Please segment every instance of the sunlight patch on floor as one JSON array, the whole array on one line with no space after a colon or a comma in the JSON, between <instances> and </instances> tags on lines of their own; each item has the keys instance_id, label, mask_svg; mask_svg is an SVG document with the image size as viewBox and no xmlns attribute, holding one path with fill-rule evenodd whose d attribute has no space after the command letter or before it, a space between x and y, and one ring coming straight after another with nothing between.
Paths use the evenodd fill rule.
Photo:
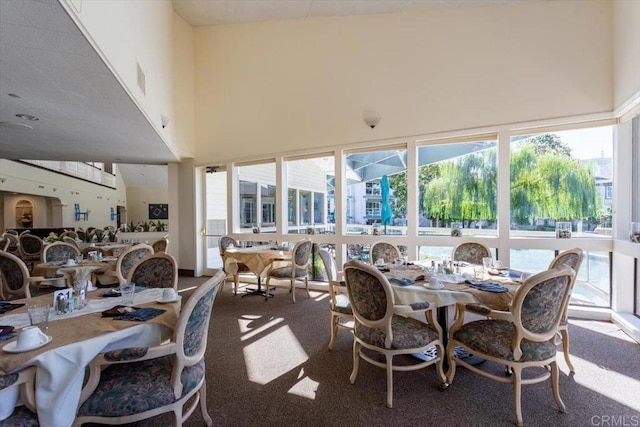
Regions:
<instances>
[{"instance_id":1,"label":"sunlight patch on floor","mask_svg":"<svg viewBox=\"0 0 640 427\"><path fill-rule=\"evenodd\" d=\"M244 334L241 338L241 341L245 341L265 331L270 328L272 328L276 325L284 321L284 318L276 318L255 329L248 326L252 321L247 322L242 319L239 320L240 328Z\"/></svg>"},{"instance_id":2,"label":"sunlight patch on floor","mask_svg":"<svg viewBox=\"0 0 640 427\"><path fill-rule=\"evenodd\" d=\"M249 325L253 322L261 318L261 316L257 315L244 315L239 319L238 320L240 332L244 334L253 330Z\"/></svg>"},{"instance_id":3,"label":"sunlight patch on floor","mask_svg":"<svg viewBox=\"0 0 640 427\"><path fill-rule=\"evenodd\" d=\"M298 377L299 381L291 388L288 391L288 393L313 400L315 399L319 384L318 382L313 380L310 378L305 376L304 369L301 369Z\"/></svg>"},{"instance_id":4,"label":"sunlight patch on floor","mask_svg":"<svg viewBox=\"0 0 640 427\"><path fill-rule=\"evenodd\" d=\"M277 378L293 370L308 360L308 356L298 341L295 335L288 326L284 325L252 343L247 345L243 350L245 363L249 380L258 384L267 384Z\"/></svg>"},{"instance_id":5,"label":"sunlight patch on floor","mask_svg":"<svg viewBox=\"0 0 640 427\"><path fill-rule=\"evenodd\" d=\"M313 297L315 301L321 301L326 300L330 298L330 296L328 293L324 292L320 293L316 296L313 292L311 292L311 296Z\"/></svg>"},{"instance_id":6,"label":"sunlight patch on floor","mask_svg":"<svg viewBox=\"0 0 640 427\"><path fill-rule=\"evenodd\" d=\"M637 396L640 396L640 381L615 371L613 371L584 359L579 358L571 353L571 359L576 368L576 372L574 376L574 381L583 386L589 388L589 385L600 384L606 384L611 386L606 388L603 387L591 388L596 392L622 404L640 411L640 401ZM599 380L594 382L594 377L601 377ZM581 382L582 377L587 379Z\"/></svg>"}]
</instances>

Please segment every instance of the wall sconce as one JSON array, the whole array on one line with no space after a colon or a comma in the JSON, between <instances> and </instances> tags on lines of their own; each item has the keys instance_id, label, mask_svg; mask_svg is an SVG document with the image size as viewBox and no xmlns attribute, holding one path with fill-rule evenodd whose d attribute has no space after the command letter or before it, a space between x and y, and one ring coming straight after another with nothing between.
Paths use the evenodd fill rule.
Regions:
<instances>
[{"instance_id":1,"label":"wall sconce","mask_svg":"<svg viewBox=\"0 0 640 427\"><path fill-rule=\"evenodd\" d=\"M6 180L6 178L4 177L0 177L0 183L4 183Z\"/></svg>"},{"instance_id":2,"label":"wall sconce","mask_svg":"<svg viewBox=\"0 0 640 427\"><path fill-rule=\"evenodd\" d=\"M375 111L371 109L366 109L363 113L363 119L366 125L373 129L374 128L378 125L381 119L380 115Z\"/></svg>"},{"instance_id":3,"label":"wall sconce","mask_svg":"<svg viewBox=\"0 0 640 427\"><path fill-rule=\"evenodd\" d=\"M161 125L163 129L167 127L169 123L169 117L165 115L161 115Z\"/></svg>"}]
</instances>

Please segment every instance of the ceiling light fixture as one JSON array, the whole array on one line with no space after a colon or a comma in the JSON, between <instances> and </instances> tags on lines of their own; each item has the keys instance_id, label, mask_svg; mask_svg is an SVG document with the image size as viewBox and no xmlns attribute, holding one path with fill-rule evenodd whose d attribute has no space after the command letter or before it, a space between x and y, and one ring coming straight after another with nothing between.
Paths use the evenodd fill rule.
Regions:
<instances>
[{"instance_id":1,"label":"ceiling light fixture","mask_svg":"<svg viewBox=\"0 0 640 427\"><path fill-rule=\"evenodd\" d=\"M22 119L32 121L37 121L40 119L37 117L32 115L24 114L16 114L15 116Z\"/></svg>"}]
</instances>

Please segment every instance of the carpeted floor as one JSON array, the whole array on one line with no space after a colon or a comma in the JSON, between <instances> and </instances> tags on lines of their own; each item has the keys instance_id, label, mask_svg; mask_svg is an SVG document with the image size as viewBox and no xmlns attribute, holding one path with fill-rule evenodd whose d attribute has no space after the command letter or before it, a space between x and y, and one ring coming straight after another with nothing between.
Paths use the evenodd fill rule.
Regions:
<instances>
[{"instance_id":1,"label":"carpeted floor","mask_svg":"<svg viewBox=\"0 0 640 427\"><path fill-rule=\"evenodd\" d=\"M263 298L234 296L229 283L216 299L210 328L207 355L207 406L216 426L286 426L296 425L326 426L405 426L428 425L467 426L511 426L514 420L512 390L510 385L498 383L459 368L452 386L444 392L440 391L433 366L416 372L394 372L394 408L385 408L386 384L384 371L361 360L359 375L354 386L348 382L352 366L352 341L348 333L341 331L334 350L328 352L329 328L328 294L316 292L308 299L303 291L297 291L297 303L293 305L287 289L277 289L275 297L266 302ZM558 354L561 371L560 391L567 408L564 414L558 412L548 382L523 387L522 407L525 424L533 426L629 426L640 425L640 346L610 323L571 320L570 327L572 361L577 369L575 375L569 375L562 353ZM205 279L180 278L180 287L186 297L190 289ZM169 417L161 416L138 424L142 426L169 425ZM185 426L205 426L198 409L187 422ZM496 372L501 372L502 366L495 366Z\"/></svg>"}]
</instances>

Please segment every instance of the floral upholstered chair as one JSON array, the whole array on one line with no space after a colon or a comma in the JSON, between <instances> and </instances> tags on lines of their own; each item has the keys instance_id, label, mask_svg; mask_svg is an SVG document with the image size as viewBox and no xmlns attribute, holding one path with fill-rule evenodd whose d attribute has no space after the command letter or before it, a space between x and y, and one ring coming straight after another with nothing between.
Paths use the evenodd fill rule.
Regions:
<instances>
[{"instance_id":1,"label":"floral upholstered chair","mask_svg":"<svg viewBox=\"0 0 640 427\"><path fill-rule=\"evenodd\" d=\"M7 248L6 247L6 251L13 254L17 256L20 256L19 244L19 240L17 236L14 234L7 231L7 232L3 234L4 238L8 240L9 244Z\"/></svg>"},{"instance_id":2,"label":"floral upholstered chair","mask_svg":"<svg viewBox=\"0 0 640 427\"><path fill-rule=\"evenodd\" d=\"M560 253L553 259L549 266L549 269L565 266L572 268L575 272L577 277L578 272L585 255L583 251L577 247ZM559 327L559 332L562 338L563 351L565 360L569 368L570 372L576 372L570 360L569 351L568 315L568 307L569 303L567 301ZM571 290L575 283L576 278L574 276L571 286Z\"/></svg>"},{"instance_id":3,"label":"floral upholstered chair","mask_svg":"<svg viewBox=\"0 0 640 427\"><path fill-rule=\"evenodd\" d=\"M371 264L374 265L380 259L384 259L384 263L390 263L401 257L400 251L395 245L385 242L376 242L371 246L369 259Z\"/></svg>"},{"instance_id":4,"label":"floral upholstered chair","mask_svg":"<svg viewBox=\"0 0 640 427\"><path fill-rule=\"evenodd\" d=\"M462 261L477 265L483 265L483 257L493 257L488 246L481 242L475 241L467 241L457 245L452 251L451 260L456 261Z\"/></svg>"},{"instance_id":5,"label":"floral upholstered chair","mask_svg":"<svg viewBox=\"0 0 640 427\"><path fill-rule=\"evenodd\" d=\"M7 392L11 389L18 388L18 394L23 405L16 407L9 417L1 420L0 425L5 426L35 427L39 425L35 405L35 378L36 366L29 367L14 373L4 375L0 375L0 391Z\"/></svg>"},{"instance_id":6,"label":"floral upholstered chair","mask_svg":"<svg viewBox=\"0 0 640 427\"><path fill-rule=\"evenodd\" d=\"M252 273L247 265L243 263L236 263L236 268L235 272L229 270L225 263L225 252L228 248L237 247L238 245L235 239L226 235L222 235L219 239L218 245L223 264L223 270L226 274L225 281L229 279L233 280L234 284L234 295L237 295L237 291L239 286L239 280L241 275L245 275L249 274L255 277L255 274Z\"/></svg>"},{"instance_id":7,"label":"floral upholstered chair","mask_svg":"<svg viewBox=\"0 0 640 427\"><path fill-rule=\"evenodd\" d=\"M178 276L176 260L171 256L162 252L150 256L139 261L131 270L127 279L128 282L151 288L167 288L171 287L177 290L177 282Z\"/></svg>"},{"instance_id":8,"label":"floral upholstered chair","mask_svg":"<svg viewBox=\"0 0 640 427\"><path fill-rule=\"evenodd\" d=\"M16 298L31 298L30 285L46 279L43 277L31 277L26 264L18 257L10 253L0 251L0 279L1 283L0 290L0 299L5 300Z\"/></svg>"},{"instance_id":9,"label":"floral upholstered chair","mask_svg":"<svg viewBox=\"0 0 640 427\"><path fill-rule=\"evenodd\" d=\"M160 414L171 412L173 416L172 425L181 427L199 403L202 416L207 426L212 426L213 422L207 411L205 354L211 314L215 298L225 274L221 271L198 287L185 303L181 311L171 340L155 347L118 350L102 354L95 358L89 366L90 377L82 393L74 425L79 426L85 423L114 424L126 424L153 417Z\"/></svg>"},{"instance_id":10,"label":"floral upholstered chair","mask_svg":"<svg viewBox=\"0 0 640 427\"><path fill-rule=\"evenodd\" d=\"M56 242L46 245L43 251L43 261L48 263L55 262L66 261L70 259L75 260L75 257L80 254L80 250L78 249L77 245L73 245L65 242Z\"/></svg>"},{"instance_id":11,"label":"floral upholstered chair","mask_svg":"<svg viewBox=\"0 0 640 427\"><path fill-rule=\"evenodd\" d=\"M331 338L328 346L329 350L333 349L334 344L338 329L344 329L353 332L353 325L354 321L353 312L348 298L346 284L344 281L339 280L339 276L333 256L325 249L320 249L319 254L325 268L328 277L330 298L331 328Z\"/></svg>"},{"instance_id":12,"label":"floral upholstered chair","mask_svg":"<svg viewBox=\"0 0 640 427\"><path fill-rule=\"evenodd\" d=\"M307 238L297 242L292 251L292 259L281 262L288 264L286 266L269 269L267 273L265 299L269 298L269 283L272 278L290 281L290 291L292 295L292 300L295 304L295 282L300 281L304 282L306 292L309 297L308 273L308 267L312 246L311 240Z\"/></svg>"},{"instance_id":13,"label":"floral upholstered chair","mask_svg":"<svg viewBox=\"0 0 640 427\"><path fill-rule=\"evenodd\" d=\"M136 264L143 259L148 257L154 254L154 250L150 245L144 244L138 244L125 249L118 258L116 262L115 270L106 272L102 275L98 275L97 277L106 276L116 276L120 284L125 283L131 271Z\"/></svg>"},{"instance_id":14,"label":"floral upholstered chair","mask_svg":"<svg viewBox=\"0 0 640 427\"><path fill-rule=\"evenodd\" d=\"M68 236L64 236L62 241L68 244L75 246L80 252L79 246L76 240L72 237Z\"/></svg>"},{"instance_id":15,"label":"floral upholstered chair","mask_svg":"<svg viewBox=\"0 0 640 427\"><path fill-rule=\"evenodd\" d=\"M20 256L28 267L29 271L33 271L34 265L42 262L42 255L44 248L44 242L40 237L33 235L28 232L23 232L19 237L19 244Z\"/></svg>"},{"instance_id":16,"label":"floral upholstered chair","mask_svg":"<svg viewBox=\"0 0 640 427\"><path fill-rule=\"evenodd\" d=\"M166 252L168 246L169 240L165 237L162 238L157 240L152 243L152 246L154 250L154 253L162 252Z\"/></svg>"},{"instance_id":17,"label":"floral upholstered chair","mask_svg":"<svg viewBox=\"0 0 640 427\"><path fill-rule=\"evenodd\" d=\"M386 370L387 384L387 407L391 408L393 401L393 371L405 371L421 369L435 364L437 376L444 385L446 379L443 370L444 352L441 328L435 320L435 306L425 302L408 305L395 305L393 292L387 278L374 267L355 260L345 263L344 272L350 302L355 318L353 356L353 368L350 378L351 384L355 383L358 371L359 358ZM397 355L420 353L435 346L437 356L427 361L420 360L412 365L394 365L393 358ZM428 323L424 323L416 319L403 315L424 313ZM385 362L363 351L363 347L384 356Z\"/></svg>"},{"instance_id":18,"label":"floral upholstered chair","mask_svg":"<svg viewBox=\"0 0 640 427\"><path fill-rule=\"evenodd\" d=\"M460 303L456 305L456 322L450 327L447 349L449 368L447 375L448 385L453 381L457 364L464 367L475 373L500 382L513 384L514 402L516 422L518 426L523 425L521 406L521 385L539 383L551 377L552 390L557 405L561 413L566 410L559 393L559 371L556 359L556 351L555 338L562 315L568 299L575 273L571 268L566 268L548 270L535 275L524 282L516 292L509 311L500 311L492 310L488 313L489 319L472 321L465 324L464 314L467 310L466 304ZM456 357L454 351L458 345L468 352L485 360L482 369ZM531 367L550 367L538 376L529 376L523 379L523 369ZM490 370L493 363L507 366L511 376L497 375Z\"/></svg>"}]
</instances>

